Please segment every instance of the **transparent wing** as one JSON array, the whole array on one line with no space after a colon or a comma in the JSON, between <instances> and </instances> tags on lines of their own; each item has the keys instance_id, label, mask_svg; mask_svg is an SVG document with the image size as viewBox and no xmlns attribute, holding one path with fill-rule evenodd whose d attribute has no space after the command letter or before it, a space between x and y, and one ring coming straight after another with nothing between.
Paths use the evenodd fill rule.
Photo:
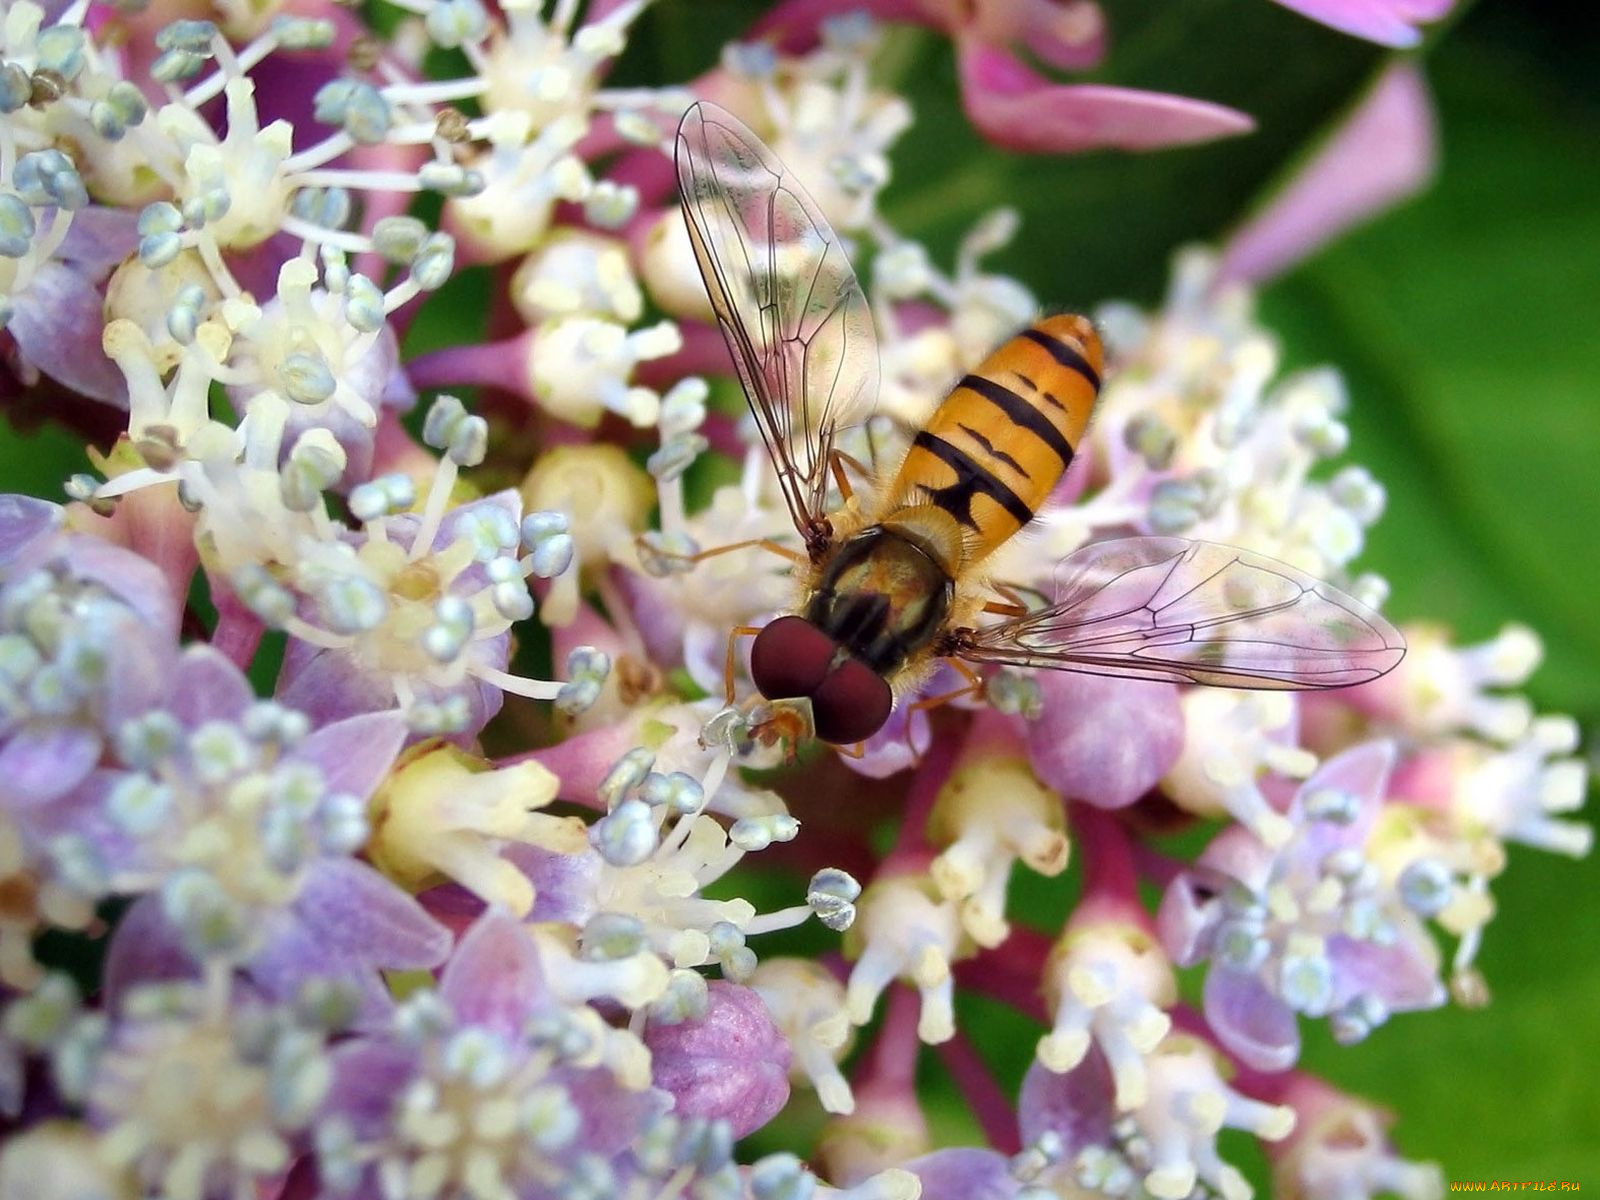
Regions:
<instances>
[{"instance_id":1,"label":"transparent wing","mask_svg":"<svg viewBox=\"0 0 1600 1200\"><path fill-rule=\"evenodd\" d=\"M829 457L838 427L864 418L875 400L879 369L874 329L867 303L840 241L809 196L758 137L726 111L701 101L688 109L677 131L676 161L683 211L695 256L746 395L775 467L793 520L803 535L813 531L824 512Z\"/></svg>"},{"instance_id":2,"label":"transparent wing","mask_svg":"<svg viewBox=\"0 0 1600 1200\"><path fill-rule=\"evenodd\" d=\"M1138 537L1089 545L1066 558L1057 569L1055 599L1048 607L958 635L957 654L969 660L1217 686L1266 689L1336 688L1368 682L1397 666L1405 652L1404 639L1388 621L1339 590L1281 562L1233 547L1178 538Z\"/></svg>"}]
</instances>

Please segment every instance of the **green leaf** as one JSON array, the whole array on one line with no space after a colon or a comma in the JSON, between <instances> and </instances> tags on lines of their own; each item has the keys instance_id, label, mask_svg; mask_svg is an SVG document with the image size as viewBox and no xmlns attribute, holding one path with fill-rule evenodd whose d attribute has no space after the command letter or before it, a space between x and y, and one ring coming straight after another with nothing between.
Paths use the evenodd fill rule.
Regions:
<instances>
[{"instance_id":1,"label":"green leaf","mask_svg":"<svg viewBox=\"0 0 1600 1200\"><path fill-rule=\"evenodd\" d=\"M1141 154L1102 152L1055 158L1009 154L982 142L961 111L953 52L947 39L924 34L898 84L909 94L918 119L894 151L895 175L884 200L885 215L900 231L939 247L951 247L982 213L1006 204L1024 216L1017 242L989 260L994 268L1029 281L1047 307L1087 308L1113 295L1153 303L1164 289L1171 251L1188 241L1215 239L1242 214L1280 165L1354 98L1384 55L1379 49L1339 35L1263 0L1190 0L1180 6L1158 0L1122 0L1106 5L1112 50L1101 70L1061 81L1101 83L1180 94L1238 108L1259 122L1253 134L1203 145Z\"/></svg>"},{"instance_id":2,"label":"green leaf","mask_svg":"<svg viewBox=\"0 0 1600 1200\"><path fill-rule=\"evenodd\" d=\"M1394 585L1393 612L1404 618L1442 618L1478 639L1512 618L1529 622L1545 636L1550 655L1533 688L1543 702L1592 718L1600 714L1593 680L1600 669L1600 625L1594 619L1600 582L1593 455L1600 442L1600 340L1592 335L1595 266L1600 260L1600 159L1593 155L1592 123L1568 120L1536 76L1494 49L1466 41L1451 44L1432 60L1443 121L1444 167L1437 186L1427 195L1338 244L1274 287L1266 299L1266 322L1285 335L1293 359L1337 363L1351 382L1353 453L1388 485L1390 506L1373 535L1367 564L1385 573Z\"/></svg>"}]
</instances>

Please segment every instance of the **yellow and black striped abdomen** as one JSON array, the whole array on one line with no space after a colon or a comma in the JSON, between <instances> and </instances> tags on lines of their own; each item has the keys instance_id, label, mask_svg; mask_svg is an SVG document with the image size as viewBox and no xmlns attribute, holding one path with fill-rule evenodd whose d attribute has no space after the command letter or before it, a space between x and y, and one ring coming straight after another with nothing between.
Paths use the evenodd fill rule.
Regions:
<instances>
[{"instance_id":1,"label":"yellow and black striped abdomen","mask_svg":"<svg viewBox=\"0 0 1600 1200\"><path fill-rule=\"evenodd\" d=\"M961 525L965 564L982 559L1026 524L1061 478L1085 429L1100 386L1104 352L1091 322L1080 315L1047 317L1003 345L955 387L915 439L890 491L894 506L935 505Z\"/></svg>"}]
</instances>

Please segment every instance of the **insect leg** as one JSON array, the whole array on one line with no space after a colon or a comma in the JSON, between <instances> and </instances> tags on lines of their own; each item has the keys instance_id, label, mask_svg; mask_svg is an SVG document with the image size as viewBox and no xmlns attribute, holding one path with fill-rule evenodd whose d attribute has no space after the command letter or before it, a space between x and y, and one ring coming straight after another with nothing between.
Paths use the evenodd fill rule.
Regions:
<instances>
[{"instance_id":1,"label":"insect leg","mask_svg":"<svg viewBox=\"0 0 1600 1200\"><path fill-rule=\"evenodd\" d=\"M854 490L844 469L846 465L852 467L864 478L870 479L873 473L867 466L848 454L838 450L832 450L829 454L829 466L843 501L847 503L853 498Z\"/></svg>"},{"instance_id":2,"label":"insect leg","mask_svg":"<svg viewBox=\"0 0 1600 1200\"><path fill-rule=\"evenodd\" d=\"M912 710L930 710L969 695L981 695L984 689L984 681L981 675L958 659L946 657L945 661L967 680L964 686L936 696L923 698L909 705Z\"/></svg>"},{"instance_id":3,"label":"insect leg","mask_svg":"<svg viewBox=\"0 0 1600 1200\"><path fill-rule=\"evenodd\" d=\"M1034 609L1029 605L1019 589L1013 585L992 581L988 586L1003 599L1004 603L993 601L986 602L981 611L1008 617L1018 617L1026 615Z\"/></svg>"},{"instance_id":4,"label":"insect leg","mask_svg":"<svg viewBox=\"0 0 1600 1200\"><path fill-rule=\"evenodd\" d=\"M694 566L704 560L727 553L752 548L761 548L785 558L799 565L808 565L810 561L805 554L769 538L753 539L727 544L687 555L665 554L653 548L639 546L650 554L677 560Z\"/></svg>"},{"instance_id":5,"label":"insect leg","mask_svg":"<svg viewBox=\"0 0 1600 1200\"><path fill-rule=\"evenodd\" d=\"M742 636L756 636L762 627L744 625L736 627L730 632L727 643L725 662L725 703L732 705L735 698L734 669L736 658L736 641Z\"/></svg>"}]
</instances>

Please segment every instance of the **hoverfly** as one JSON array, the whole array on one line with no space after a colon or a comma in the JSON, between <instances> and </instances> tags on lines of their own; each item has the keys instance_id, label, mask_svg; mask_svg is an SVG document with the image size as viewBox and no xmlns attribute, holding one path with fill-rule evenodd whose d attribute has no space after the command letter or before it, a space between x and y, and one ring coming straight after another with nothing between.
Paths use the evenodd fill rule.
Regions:
<instances>
[{"instance_id":1,"label":"hoverfly","mask_svg":"<svg viewBox=\"0 0 1600 1200\"><path fill-rule=\"evenodd\" d=\"M683 212L698 267L804 551L798 609L759 630L751 654L752 681L767 700L809 698L817 737L839 745L863 741L887 722L895 697L939 658L1241 688L1310 689L1351 686L1383 675L1404 657L1403 638L1387 621L1344 593L1285 564L1238 548L1172 537L1136 537L1090 544L1058 566L1054 601L1034 609L988 600L983 560L1030 521L1069 465L1099 390L1104 353L1092 323L1082 316L1050 316L1015 336L958 383L916 437L895 475L852 499L834 446L839 429L865 419L875 398L879 370L872 314L840 242L811 198L758 137L729 113L702 101L688 108L676 136L676 162ZM826 512L830 471L847 499L842 510Z\"/></svg>"}]
</instances>

